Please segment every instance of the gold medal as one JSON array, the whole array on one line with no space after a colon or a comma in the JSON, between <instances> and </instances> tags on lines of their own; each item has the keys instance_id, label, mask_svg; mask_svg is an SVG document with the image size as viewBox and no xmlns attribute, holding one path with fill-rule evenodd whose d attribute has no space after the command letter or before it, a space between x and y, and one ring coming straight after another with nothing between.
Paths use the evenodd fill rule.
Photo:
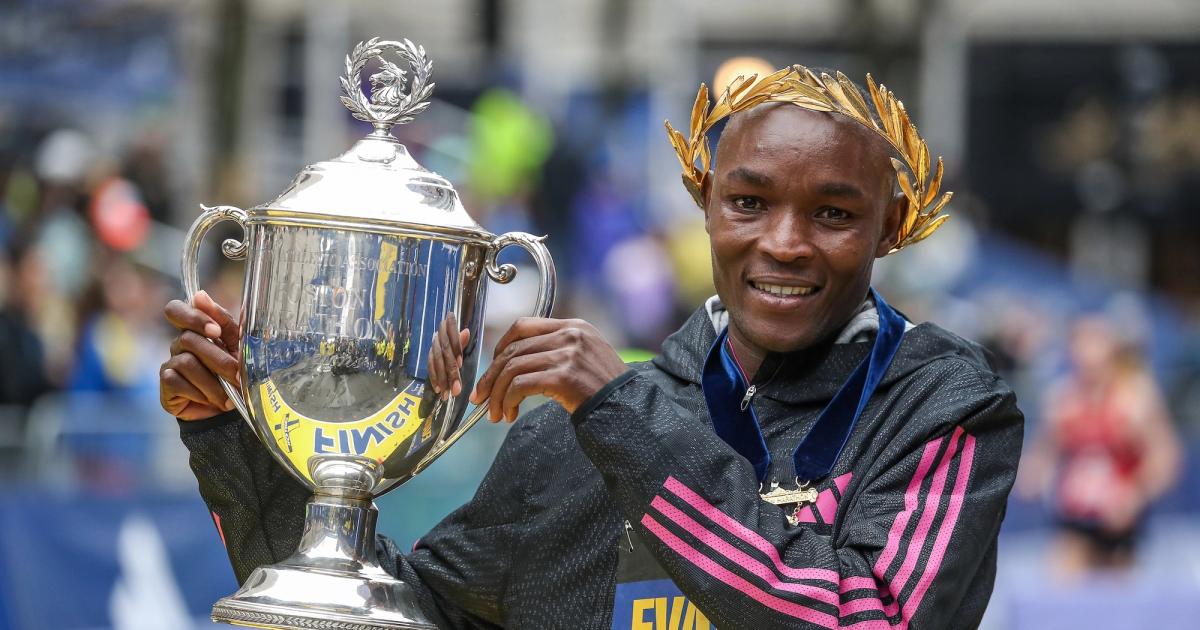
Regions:
<instances>
[{"instance_id":1,"label":"gold medal","mask_svg":"<svg viewBox=\"0 0 1200 630\"><path fill-rule=\"evenodd\" d=\"M807 486L807 482L803 483L797 482L797 487L793 489L783 489L778 482L772 482L769 492L759 494L760 498L769 503L785 508L792 507L787 515L788 523L794 526L799 523L799 510L807 504L815 503L818 496L817 490Z\"/></svg>"}]
</instances>

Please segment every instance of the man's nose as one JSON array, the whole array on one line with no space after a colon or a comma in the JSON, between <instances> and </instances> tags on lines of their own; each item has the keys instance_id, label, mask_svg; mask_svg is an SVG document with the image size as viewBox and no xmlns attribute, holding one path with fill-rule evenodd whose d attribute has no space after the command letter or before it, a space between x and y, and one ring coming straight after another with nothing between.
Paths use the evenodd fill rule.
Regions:
<instances>
[{"instance_id":1,"label":"man's nose","mask_svg":"<svg viewBox=\"0 0 1200 630\"><path fill-rule=\"evenodd\" d=\"M758 249L766 255L782 263L788 263L812 258L815 252L811 238L811 226L798 213L790 211L774 212L766 225L765 233L761 235L758 241Z\"/></svg>"}]
</instances>

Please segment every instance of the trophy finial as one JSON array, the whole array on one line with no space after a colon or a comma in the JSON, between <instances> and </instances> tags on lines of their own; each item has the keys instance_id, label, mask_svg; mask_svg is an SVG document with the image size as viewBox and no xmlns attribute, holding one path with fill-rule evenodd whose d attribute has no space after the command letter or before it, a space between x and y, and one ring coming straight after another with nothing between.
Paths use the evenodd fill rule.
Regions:
<instances>
[{"instance_id":1,"label":"trophy finial","mask_svg":"<svg viewBox=\"0 0 1200 630\"><path fill-rule=\"evenodd\" d=\"M426 57L424 49L407 39L396 41L373 38L359 43L345 59L345 73L340 79L343 95L340 99L356 119L371 123L379 135L387 135L392 126L409 122L429 105L429 98L435 85L429 81L433 62ZM361 88L360 74L367 62L378 58L381 68L367 78L371 88L369 97ZM411 75L398 65L383 56L387 52L394 53L409 63Z\"/></svg>"}]
</instances>

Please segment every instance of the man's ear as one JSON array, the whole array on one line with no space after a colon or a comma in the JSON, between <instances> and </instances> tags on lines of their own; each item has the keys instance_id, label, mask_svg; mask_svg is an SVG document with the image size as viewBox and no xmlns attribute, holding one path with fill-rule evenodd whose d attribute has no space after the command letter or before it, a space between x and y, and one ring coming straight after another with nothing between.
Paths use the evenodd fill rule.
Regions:
<instances>
[{"instance_id":1,"label":"man's ear","mask_svg":"<svg viewBox=\"0 0 1200 630\"><path fill-rule=\"evenodd\" d=\"M908 206L908 201L904 193L900 192L895 194L889 202L885 210L882 230L875 255L879 258L886 256L897 244L901 222L907 214Z\"/></svg>"}]
</instances>

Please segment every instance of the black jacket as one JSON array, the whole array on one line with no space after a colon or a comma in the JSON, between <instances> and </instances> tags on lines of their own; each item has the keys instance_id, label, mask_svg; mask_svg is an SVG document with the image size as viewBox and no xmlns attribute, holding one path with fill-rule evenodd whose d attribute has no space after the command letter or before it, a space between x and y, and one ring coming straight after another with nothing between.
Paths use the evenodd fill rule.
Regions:
<instances>
[{"instance_id":1,"label":"black jacket","mask_svg":"<svg viewBox=\"0 0 1200 630\"><path fill-rule=\"evenodd\" d=\"M545 404L517 420L474 498L440 522L406 555L382 535L378 545L383 566L416 588L427 615L446 628L611 628L618 553L627 521L683 593L719 628L968 628L978 626L993 587L998 532L1020 454L1023 418L1007 385L994 373L980 348L930 323L910 329L830 476L816 484L821 496L796 527L788 524L783 510L760 500L753 467L714 434L699 383L703 363L716 334L703 308L665 342L662 354L613 381L571 416L557 404ZM201 492L219 522L239 582L257 566L286 558L297 548L307 492L273 462L243 423L230 414L182 427ZM851 343L825 346L782 358L775 376L758 390L754 405L777 466L790 466L790 452L872 344ZM790 471L779 469L774 476L789 479Z\"/></svg>"}]
</instances>

